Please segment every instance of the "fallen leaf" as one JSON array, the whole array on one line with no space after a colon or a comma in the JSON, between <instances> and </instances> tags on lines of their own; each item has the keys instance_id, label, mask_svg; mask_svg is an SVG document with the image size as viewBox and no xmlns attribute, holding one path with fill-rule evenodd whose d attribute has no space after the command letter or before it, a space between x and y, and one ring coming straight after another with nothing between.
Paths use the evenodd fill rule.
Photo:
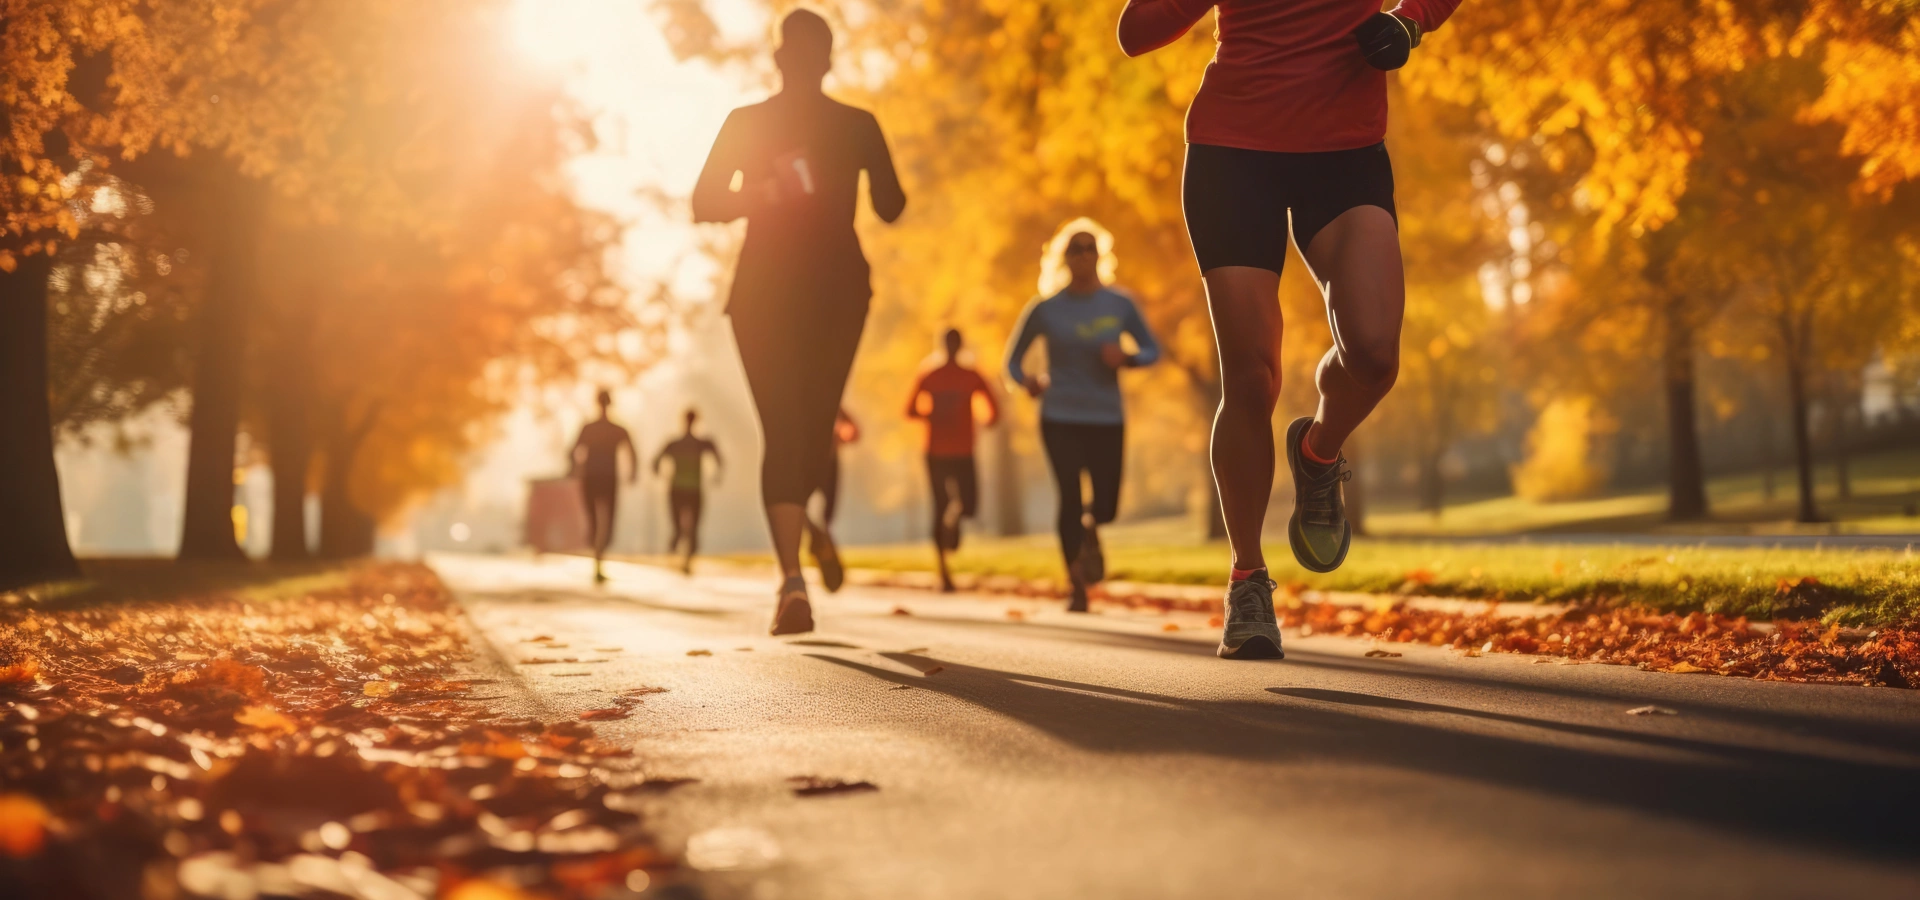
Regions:
<instances>
[{"instance_id":1,"label":"fallen leaf","mask_svg":"<svg viewBox=\"0 0 1920 900\"><path fill-rule=\"evenodd\" d=\"M1180 630L1180 626L1176 623L1172 622L1166 622L1163 625L1161 630L1169 632L1175 632Z\"/></svg>"},{"instance_id":2,"label":"fallen leaf","mask_svg":"<svg viewBox=\"0 0 1920 900\"><path fill-rule=\"evenodd\" d=\"M1208 620L1208 627L1222 627L1224 624L1224 618L1219 615L1213 615Z\"/></svg>"},{"instance_id":3,"label":"fallen leaf","mask_svg":"<svg viewBox=\"0 0 1920 900\"><path fill-rule=\"evenodd\" d=\"M798 776L787 779L795 784L794 793L800 796L814 796L827 794L861 792L878 790L877 785L864 781L849 781L811 776Z\"/></svg>"},{"instance_id":4,"label":"fallen leaf","mask_svg":"<svg viewBox=\"0 0 1920 900\"><path fill-rule=\"evenodd\" d=\"M1379 649L1372 649L1367 651L1364 655L1369 658L1396 658L1404 656L1401 652L1390 651Z\"/></svg>"},{"instance_id":5,"label":"fallen leaf","mask_svg":"<svg viewBox=\"0 0 1920 900\"><path fill-rule=\"evenodd\" d=\"M23 794L13 793L0 795L0 851L15 858L24 858L38 853L44 844L45 828L50 817L47 809L36 798Z\"/></svg>"},{"instance_id":6,"label":"fallen leaf","mask_svg":"<svg viewBox=\"0 0 1920 900\"><path fill-rule=\"evenodd\" d=\"M1023 621L1026 617L1026 613L1018 609L1010 609L1006 610L1006 616L1009 620L1016 621Z\"/></svg>"},{"instance_id":7,"label":"fallen leaf","mask_svg":"<svg viewBox=\"0 0 1920 900\"><path fill-rule=\"evenodd\" d=\"M686 655L690 657L707 656L712 656L711 650L701 649L688 650Z\"/></svg>"},{"instance_id":8,"label":"fallen leaf","mask_svg":"<svg viewBox=\"0 0 1920 900\"><path fill-rule=\"evenodd\" d=\"M524 639L524 642L546 642L554 640L550 635L539 635L531 638Z\"/></svg>"},{"instance_id":9,"label":"fallen leaf","mask_svg":"<svg viewBox=\"0 0 1920 900\"><path fill-rule=\"evenodd\" d=\"M249 705L234 716L238 723L264 731L285 734L292 734L301 730L300 725L291 718L270 706L260 705Z\"/></svg>"},{"instance_id":10,"label":"fallen leaf","mask_svg":"<svg viewBox=\"0 0 1920 900\"><path fill-rule=\"evenodd\" d=\"M891 614L897 616L910 616L914 614L911 611L904 607L900 606L896 606L892 609Z\"/></svg>"},{"instance_id":11,"label":"fallen leaf","mask_svg":"<svg viewBox=\"0 0 1920 900\"><path fill-rule=\"evenodd\" d=\"M1662 670L1669 673L1678 674L1690 674L1711 672L1711 670L1683 661L1674 664Z\"/></svg>"},{"instance_id":12,"label":"fallen leaf","mask_svg":"<svg viewBox=\"0 0 1920 900\"><path fill-rule=\"evenodd\" d=\"M582 712L579 717L582 721L594 721L624 719L630 717L631 713L629 709L621 707L593 709Z\"/></svg>"},{"instance_id":13,"label":"fallen leaf","mask_svg":"<svg viewBox=\"0 0 1920 900\"><path fill-rule=\"evenodd\" d=\"M922 672L923 676L929 676L944 671L944 666L936 665L927 669Z\"/></svg>"},{"instance_id":14,"label":"fallen leaf","mask_svg":"<svg viewBox=\"0 0 1920 900\"><path fill-rule=\"evenodd\" d=\"M1628 709L1625 714L1638 716L1657 715L1677 715L1677 711L1668 708L1651 705Z\"/></svg>"},{"instance_id":15,"label":"fallen leaf","mask_svg":"<svg viewBox=\"0 0 1920 900\"><path fill-rule=\"evenodd\" d=\"M363 684L363 694L368 697L379 698L387 697L396 693L402 687L398 682L390 681L371 681Z\"/></svg>"}]
</instances>

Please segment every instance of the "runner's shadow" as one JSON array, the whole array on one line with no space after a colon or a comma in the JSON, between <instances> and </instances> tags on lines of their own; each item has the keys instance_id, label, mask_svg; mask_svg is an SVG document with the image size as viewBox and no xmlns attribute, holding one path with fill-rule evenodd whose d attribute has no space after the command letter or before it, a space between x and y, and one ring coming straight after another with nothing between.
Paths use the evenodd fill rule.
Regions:
<instances>
[{"instance_id":1,"label":"runner's shadow","mask_svg":"<svg viewBox=\"0 0 1920 900\"><path fill-rule=\"evenodd\" d=\"M1759 751L1709 742L1336 692L1302 696L1276 692L1285 702L1193 699L972 666L914 654L882 653L888 659L929 674L910 674L822 654L806 655L889 682L933 691L1014 720L1067 743L1098 753L1211 756L1262 763L1312 764L1428 773L1598 805L1625 807L1698 822L1721 830L1815 844L1853 855L1909 861L1920 823L1910 812L1920 801L1920 768L1862 763L1785 751ZM1513 734L1489 734L1430 713L1447 712L1529 728ZM1417 717L1356 714L1354 707L1417 712ZM1255 792L1245 798L1253 804L1268 796Z\"/></svg>"}]
</instances>

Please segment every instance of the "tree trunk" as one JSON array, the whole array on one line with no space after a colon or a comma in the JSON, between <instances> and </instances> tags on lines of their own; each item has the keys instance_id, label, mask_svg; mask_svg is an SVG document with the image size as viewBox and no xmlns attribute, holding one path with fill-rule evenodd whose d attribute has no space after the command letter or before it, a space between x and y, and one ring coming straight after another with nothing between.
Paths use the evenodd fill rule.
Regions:
<instances>
[{"instance_id":1,"label":"tree trunk","mask_svg":"<svg viewBox=\"0 0 1920 900\"><path fill-rule=\"evenodd\" d=\"M53 444L48 379L47 279L54 263L44 254L19 259L14 273L0 273L0 590L34 583L78 577L79 571L67 539Z\"/></svg>"},{"instance_id":2,"label":"tree trunk","mask_svg":"<svg viewBox=\"0 0 1920 900\"><path fill-rule=\"evenodd\" d=\"M994 494L997 531L1001 536L1017 536L1026 534L1026 524L1024 518L1024 499L1018 458L1014 450L1010 422L1004 419L993 429L994 467Z\"/></svg>"},{"instance_id":3,"label":"tree trunk","mask_svg":"<svg viewBox=\"0 0 1920 900\"><path fill-rule=\"evenodd\" d=\"M1708 512L1697 420L1693 334L1691 328L1679 320L1679 314L1670 305L1663 354L1663 377L1667 403L1669 442L1669 520L1691 520L1704 518Z\"/></svg>"},{"instance_id":4,"label":"tree trunk","mask_svg":"<svg viewBox=\"0 0 1920 900\"><path fill-rule=\"evenodd\" d=\"M1809 418L1809 402L1806 392L1806 377L1800 366L1790 360L1788 364L1787 377L1792 430L1795 450L1799 492L1799 507L1797 521L1804 523L1816 523L1822 521L1817 509L1815 495L1813 450Z\"/></svg>"},{"instance_id":5,"label":"tree trunk","mask_svg":"<svg viewBox=\"0 0 1920 900\"><path fill-rule=\"evenodd\" d=\"M1762 470L1762 484L1763 500L1770 502L1776 498L1776 483L1774 470L1776 465L1774 421L1770 410L1763 409L1760 415L1759 442Z\"/></svg>"},{"instance_id":6,"label":"tree trunk","mask_svg":"<svg viewBox=\"0 0 1920 900\"><path fill-rule=\"evenodd\" d=\"M321 497L320 557L328 559L345 559L370 555L374 548L375 526L373 519L353 505L350 495L350 480L355 456L367 429L343 430L327 443L325 456L325 471Z\"/></svg>"},{"instance_id":7,"label":"tree trunk","mask_svg":"<svg viewBox=\"0 0 1920 900\"><path fill-rule=\"evenodd\" d=\"M1444 505L1444 487L1441 466L1444 452L1439 450L1430 451L1423 449L1419 456L1419 494L1422 509L1431 512L1435 520L1440 520Z\"/></svg>"},{"instance_id":8,"label":"tree trunk","mask_svg":"<svg viewBox=\"0 0 1920 900\"><path fill-rule=\"evenodd\" d=\"M265 200L257 186L239 181L239 175L222 173L207 186L216 196L227 195L231 202L219 204L204 225L211 262L202 308L189 423L190 441L182 540L177 558L184 560L245 560L232 523L237 434L239 428L250 309L258 289L258 234ZM230 178L239 183L220 184Z\"/></svg>"},{"instance_id":9,"label":"tree trunk","mask_svg":"<svg viewBox=\"0 0 1920 900\"><path fill-rule=\"evenodd\" d=\"M285 323L287 327L279 341L270 396L268 418L270 463L274 476L271 558L275 560L301 560L309 558L305 505L313 445L310 415L311 334L299 317Z\"/></svg>"},{"instance_id":10,"label":"tree trunk","mask_svg":"<svg viewBox=\"0 0 1920 900\"><path fill-rule=\"evenodd\" d=\"M1850 459L1848 445L1850 421L1857 407L1856 398L1851 392L1843 388L1838 394L1832 413L1832 454L1834 459L1837 497L1843 500L1851 499Z\"/></svg>"}]
</instances>

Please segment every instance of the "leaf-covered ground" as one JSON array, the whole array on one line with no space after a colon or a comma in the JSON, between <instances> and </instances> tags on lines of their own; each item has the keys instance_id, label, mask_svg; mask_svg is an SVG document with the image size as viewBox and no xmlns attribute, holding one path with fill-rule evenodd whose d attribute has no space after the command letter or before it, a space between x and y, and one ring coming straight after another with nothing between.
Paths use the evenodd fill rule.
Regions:
<instances>
[{"instance_id":1,"label":"leaf-covered ground","mask_svg":"<svg viewBox=\"0 0 1920 900\"><path fill-rule=\"evenodd\" d=\"M84 590L34 597L0 595L0 893L11 898L145 898L360 897L368 900L622 898L675 882L677 865L650 842L634 810L649 785L626 749L600 742L585 721L552 723L500 714L512 687L475 677L458 610L431 571L417 565L372 564L259 585L260 577L230 570L201 575L151 564L124 568Z\"/></svg>"},{"instance_id":2,"label":"leaf-covered ground","mask_svg":"<svg viewBox=\"0 0 1920 900\"><path fill-rule=\"evenodd\" d=\"M1908 625L1863 629L1810 620L1784 620L1757 626L1746 618L1706 612L1678 613L1615 603L1574 604L1542 616L1501 615L1492 604L1454 604L1444 609L1408 602L1409 596L1381 596L1368 605L1329 601L1302 581L1281 586L1274 603L1282 625L1304 635L1327 634L1369 638L1386 643L1416 643L1450 648L1471 655L1496 652L1534 654L1575 663L1626 665L1679 674L1715 674L1777 681L1831 683L1906 688L1920 686L1920 628ZM1090 592L1096 604L1210 613L1209 627L1220 627L1222 601L1142 588L1128 593L1115 593L1102 586ZM925 588L927 579L868 574L865 583ZM1011 593L1022 596L1058 596L1041 585L1019 584ZM1777 585L1782 593L1819 589L1817 581Z\"/></svg>"}]
</instances>

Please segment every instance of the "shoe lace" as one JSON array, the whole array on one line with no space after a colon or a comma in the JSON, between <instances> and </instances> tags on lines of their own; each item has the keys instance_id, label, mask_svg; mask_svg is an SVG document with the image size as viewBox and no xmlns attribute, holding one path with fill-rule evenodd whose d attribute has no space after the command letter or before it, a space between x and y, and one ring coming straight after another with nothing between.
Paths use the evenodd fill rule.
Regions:
<instances>
[{"instance_id":1,"label":"shoe lace","mask_svg":"<svg viewBox=\"0 0 1920 900\"><path fill-rule=\"evenodd\" d=\"M1331 527L1337 525L1342 513L1342 502L1339 490L1342 484L1351 480L1352 476L1345 459L1341 457L1321 476L1312 480L1304 487L1302 495L1302 520L1309 524Z\"/></svg>"},{"instance_id":2,"label":"shoe lace","mask_svg":"<svg viewBox=\"0 0 1920 900\"><path fill-rule=\"evenodd\" d=\"M1278 587L1277 583L1269 579L1247 579L1235 583L1229 592L1227 601L1235 621L1272 621L1274 614L1272 594Z\"/></svg>"}]
</instances>

